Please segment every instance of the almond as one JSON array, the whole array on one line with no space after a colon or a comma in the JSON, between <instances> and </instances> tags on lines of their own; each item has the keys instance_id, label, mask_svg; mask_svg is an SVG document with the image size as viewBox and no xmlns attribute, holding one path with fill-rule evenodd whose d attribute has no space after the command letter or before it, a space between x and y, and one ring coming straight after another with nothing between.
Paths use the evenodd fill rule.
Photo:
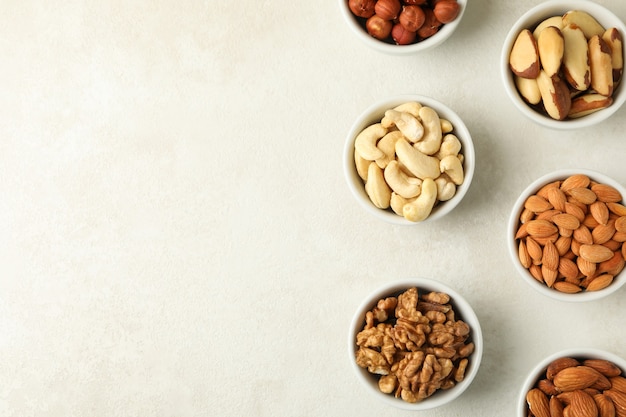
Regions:
<instances>
[{"instance_id":1,"label":"almond","mask_svg":"<svg viewBox=\"0 0 626 417\"><path fill-rule=\"evenodd\" d=\"M582 225L573 232L573 237L574 239L582 244L593 244L593 238L590 230L586 226Z\"/></svg>"},{"instance_id":2,"label":"almond","mask_svg":"<svg viewBox=\"0 0 626 417\"><path fill-rule=\"evenodd\" d=\"M609 221L607 225L599 225L592 230L591 234L593 243L598 244L603 244L607 242L612 239L616 232L615 226L613 221Z\"/></svg>"},{"instance_id":3,"label":"almond","mask_svg":"<svg viewBox=\"0 0 626 417\"><path fill-rule=\"evenodd\" d=\"M539 54L536 40L529 29L524 29L517 36L509 55L509 66L514 74L521 77L534 79L539 75L540 67Z\"/></svg>"},{"instance_id":4,"label":"almond","mask_svg":"<svg viewBox=\"0 0 626 417\"><path fill-rule=\"evenodd\" d=\"M606 225L608 221L609 217L609 212L608 208L604 202L598 200L591 204L589 208L590 212L592 216L599 224Z\"/></svg>"},{"instance_id":5,"label":"almond","mask_svg":"<svg viewBox=\"0 0 626 417\"><path fill-rule=\"evenodd\" d=\"M563 417L564 409L563 403L555 396L551 396L549 401L550 415L552 417Z\"/></svg>"},{"instance_id":6,"label":"almond","mask_svg":"<svg viewBox=\"0 0 626 417\"><path fill-rule=\"evenodd\" d=\"M541 260L543 256L543 250L539 244L531 237L526 238L526 247L529 254L534 264L541 264Z\"/></svg>"},{"instance_id":7,"label":"almond","mask_svg":"<svg viewBox=\"0 0 626 417\"><path fill-rule=\"evenodd\" d=\"M558 394L558 391L554 385L550 380L546 378L547 379L542 379L537 382L537 388L538 388L548 396L553 396Z\"/></svg>"},{"instance_id":8,"label":"almond","mask_svg":"<svg viewBox=\"0 0 626 417\"><path fill-rule=\"evenodd\" d=\"M560 256L564 256L570 251L572 239L571 237L561 235L563 236L559 237L555 243L555 245L558 251Z\"/></svg>"},{"instance_id":9,"label":"almond","mask_svg":"<svg viewBox=\"0 0 626 417\"><path fill-rule=\"evenodd\" d=\"M610 377L610 381L612 385L612 389L619 391L625 394L626 394L626 378L623 376L616 376L614 377Z\"/></svg>"},{"instance_id":10,"label":"almond","mask_svg":"<svg viewBox=\"0 0 626 417\"><path fill-rule=\"evenodd\" d=\"M549 380L553 380L556 375L561 371L567 368L574 367L581 365L581 364L577 359L569 357L562 357L555 360L548 364L546 371L546 376Z\"/></svg>"},{"instance_id":11,"label":"almond","mask_svg":"<svg viewBox=\"0 0 626 417\"><path fill-rule=\"evenodd\" d=\"M609 211L619 216L626 216L626 206L623 205L618 202L605 201L607 204L608 209L609 207ZM605 200L600 200L603 201Z\"/></svg>"},{"instance_id":12,"label":"almond","mask_svg":"<svg viewBox=\"0 0 626 417\"><path fill-rule=\"evenodd\" d=\"M527 403L530 410L532 414L536 417L550 417L550 411L548 397L541 390L537 388L533 388L527 393L526 398Z\"/></svg>"},{"instance_id":13,"label":"almond","mask_svg":"<svg viewBox=\"0 0 626 417\"><path fill-rule=\"evenodd\" d=\"M558 270L549 268L545 265L541 265L541 271L544 282L548 287L552 288L558 277Z\"/></svg>"},{"instance_id":14,"label":"almond","mask_svg":"<svg viewBox=\"0 0 626 417\"><path fill-rule=\"evenodd\" d=\"M580 222L578 218L572 214L566 213L556 214L556 215L552 216L551 221L558 226L566 229L575 230L580 226Z\"/></svg>"},{"instance_id":15,"label":"almond","mask_svg":"<svg viewBox=\"0 0 626 417\"><path fill-rule=\"evenodd\" d=\"M576 284L565 281L558 281L553 284L553 288L554 288L560 292L571 294L577 293L582 291L582 289L577 285Z\"/></svg>"},{"instance_id":16,"label":"almond","mask_svg":"<svg viewBox=\"0 0 626 417\"><path fill-rule=\"evenodd\" d=\"M591 182L590 178L586 175L582 174L574 174L564 180L560 186L561 190L566 191L572 188L576 188L580 187L585 188L589 186Z\"/></svg>"},{"instance_id":17,"label":"almond","mask_svg":"<svg viewBox=\"0 0 626 417\"><path fill-rule=\"evenodd\" d=\"M581 256L580 256L576 259L576 263L580 271L584 276L589 277L593 276L596 272L597 267L596 264L585 259Z\"/></svg>"},{"instance_id":18,"label":"almond","mask_svg":"<svg viewBox=\"0 0 626 417\"><path fill-rule=\"evenodd\" d=\"M626 393L621 392L614 389L610 389L603 392L603 394L610 398L614 405L617 417L626 417Z\"/></svg>"},{"instance_id":19,"label":"almond","mask_svg":"<svg viewBox=\"0 0 626 417\"><path fill-rule=\"evenodd\" d=\"M626 232L626 216L620 216L615 220L614 225L616 231L622 232Z\"/></svg>"},{"instance_id":20,"label":"almond","mask_svg":"<svg viewBox=\"0 0 626 417\"><path fill-rule=\"evenodd\" d=\"M536 213L540 213L549 210L553 208L552 204L544 198L540 196L536 195L530 195L525 202L524 207L532 212ZM608 208L607 211L608 213Z\"/></svg>"},{"instance_id":21,"label":"almond","mask_svg":"<svg viewBox=\"0 0 626 417\"><path fill-rule=\"evenodd\" d=\"M527 236L528 236L527 228L526 223L522 223L519 227L514 237L514 239L521 239Z\"/></svg>"},{"instance_id":22,"label":"almond","mask_svg":"<svg viewBox=\"0 0 626 417\"><path fill-rule=\"evenodd\" d=\"M615 417L615 408L613 403L611 399L602 394L595 394L593 398L598 408L598 417Z\"/></svg>"},{"instance_id":23,"label":"almond","mask_svg":"<svg viewBox=\"0 0 626 417\"><path fill-rule=\"evenodd\" d=\"M598 417L598 409L596 404L593 398L588 394L581 390L574 390L570 402L571 412L574 416L579 417Z\"/></svg>"},{"instance_id":24,"label":"almond","mask_svg":"<svg viewBox=\"0 0 626 417\"><path fill-rule=\"evenodd\" d=\"M596 194L598 200L607 203L619 203L622 199L620 192L615 188L609 185L605 184L595 184L591 186L591 190Z\"/></svg>"},{"instance_id":25,"label":"almond","mask_svg":"<svg viewBox=\"0 0 626 417\"><path fill-rule=\"evenodd\" d=\"M585 219L585 212L578 206L569 202L566 202L565 207L565 212L574 216L581 222Z\"/></svg>"},{"instance_id":26,"label":"almond","mask_svg":"<svg viewBox=\"0 0 626 417\"><path fill-rule=\"evenodd\" d=\"M609 274L603 274L597 276L591 280L591 282L587 285L586 289L589 291L598 291L603 289L609 286L613 281L614 276Z\"/></svg>"},{"instance_id":27,"label":"almond","mask_svg":"<svg viewBox=\"0 0 626 417\"><path fill-rule=\"evenodd\" d=\"M597 273L601 274L603 273L607 273L612 275L616 275L620 273L625 267L626 263L620 251L616 250L612 258L606 261L600 263L597 268Z\"/></svg>"},{"instance_id":28,"label":"almond","mask_svg":"<svg viewBox=\"0 0 626 417\"><path fill-rule=\"evenodd\" d=\"M567 200L564 192L559 188L553 187L548 190L548 200L556 210L563 212L565 211L565 204Z\"/></svg>"},{"instance_id":29,"label":"almond","mask_svg":"<svg viewBox=\"0 0 626 417\"><path fill-rule=\"evenodd\" d=\"M608 378L613 377L619 376L621 373L621 369L612 362L607 360L601 359L587 359L583 361L583 365L588 366L596 370Z\"/></svg>"},{"instance_id":30,"label":"almond","mask_svg":"<svg viewBox=\"0 0 626 417\"><path fill-rule=\"evenodd\" d=\"M583 259L593 263L598 263L606 261L612 258L614 254L612 251L604 246L596 244L589 245L584 243L580 248L580 255Z\"/></svg>"},{"instance_id":31,"label":"almond","mask_svg":"<svg viewBox=\"0 0 626 417\"><path fill-rule=\"evenodd\" d=\"M566 279L573 280L577 278L580 272L576 263L569 259L562 257L559 261L559 265L558 269L559 273L563 275Z\"/></svg>"},{"instance_id":32,"label":"almond","mask_svg":"<svg viewBox=\"0 0 626 417\"><path fill-rule=\"evenodd\" d=\"M560 180L556 180L556 181L551 182L541 187L536 193L538 195L546 199L549 199L549 191L554 188L558 188L562 185Z\"/></svg>"},{"instance_id":33,"label":"almond","mask_svg":"<svg viewBox=\"0 0 626 417\"><path fill-rule=\"evenodd\" d=\"M518 255L520 262L524 268L529 268L532 263L532 259L529 254L525 243L523 240L520 240L518 248Z\"/></svg>"},{"instance_id":34,"label":"almond","mask_svg":"<svg viewBox=\"0 0 626 417\"><path fill-rule=\"evenodd\" d=\"M626 232L619 232L617 231L613 234L612 239L618 242L626 242ZM625 244L624 246L626 246Z\"/></svg>"},{"instance_id":35,"label":"almond","mask_svg":"<svg viewBox=\"0 0 626 417\"><path fill-rule=\"evenodd\" d=\"M526 223L528 232L530 236L537 237L547 237L554 234L558 232L558 228L554 224L549 221L545 220L532 220Z\"/></svg>"},{"instance_id":36,"label":"almond","mask_svg":"<svg viewBox=\"0 0 626 417\"><path fill-rule=\"evenodd\" d=\"M582 390L591 386L596 382L601 374L594 369L583 365L573 367L569 367L562 370L555 375L553 381L556 388L563 392L566 391Z\"/></svg>"},{"instance_id":37,"label":"almond","mask_svg":"<svg viewBox=\"0 0 626 417\"><path fill-rule=\"evenodd\" d=\"M566 191L566 193L579 202L586 205L589 205L595 202L597 198L597 196L592 190L588 188L579 187L575 187Z\"/></svg>"},{"instance_id":38,"label":"almond","mask_svg":"<svg viewBox=\"0 0 626 417\"><path fill-rule=\"evenodd\" d=\"M530 267L529 271L532 277L541 283L544 283L543 277L541 269L541 266L538 265L533 263Z\"/></svg>"},{"instance_id":39,"label":"almond","mask_svg":"<svg viewBox=\"0 0 626 417\"><path fill-rule=\"evenodd\" d=\"M556 247L552 242L548 241L544 247L541 260L542 265L549 269L556 271L558 269L560 256Z\"/></svg>"}]
</instances>

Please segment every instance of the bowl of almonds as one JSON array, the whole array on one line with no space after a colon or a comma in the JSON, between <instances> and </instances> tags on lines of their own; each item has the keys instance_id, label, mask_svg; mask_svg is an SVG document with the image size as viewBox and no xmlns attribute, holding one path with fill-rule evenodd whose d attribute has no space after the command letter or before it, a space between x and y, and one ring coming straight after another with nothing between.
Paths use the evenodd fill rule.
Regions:
<instances>
[{"instance_id":1,"label":"bowl of almonds","mask_svg":"<svg viewBox=\"0 0 626 417\"><path fill-rule=\"evenodd\" d=\"M418 53L435 47L443 43L454 33L460 22L467 6L467 0L339 0L339 7L345 21L354 34L366 45L377 51L393 55L408 55Z\"/></svg>"},{"instance_id":2,"label":"bowl of almonds","mask_svg":"<svg viewBox=\"0 0 626 417\"><path fill-rule=\"evenodd\" d=\"M620 183L601 173L584 169L564 169L542 176L527 187L518 198L514 205L508 222L507 239L510 255L514 265L524 280L541 293L556 299L566 301L586 301L600 299L618 290L626 281L624 270L626 255L626 212L625 200L626 190Z\"/></svg>"},{"instance_id":3,"label":"bowl of almonds","mask_svg":"<svg viewBox=\"0 0 626 417\"><path fill-rule=\"evenodd\" d=\"M610 352L593 348L577 348L557 352L545 358L532 369L523 385L517 403L517 417L535 416L540 417L567 416L576 416L619 417L626 416L626 360Z\"/></svg>"},{"instance_id":4,"label":"bowl of almonds","mask_svg":"<svg viewBox=\"0 0 626 417\"><path fill-rule=\"evenodd\" d=\"M451 288L435 280L419 278L387 284L371 293L357 309L352 321L348 338L349 359L357 377L368 392L388 404L401 409L418 411L435 408L453 401L467 389L478 372L483 352L483 342L480 324L471 306L461 295Z\"/></svg>"},{"instance_id":5,"label":"bowl of almonds","mask_svg":"<svg viewBox=\"0 0 626 417\"><path fill-rule=\"evenodd\" d=\"M604 121L617 111L626 99L622 80L623 72L623 39L626 34L626 25L612 12L594 1L580 0L550 0L533 7L516 21L505 39L501 55L501 72L506 92L516 107L526 116L540 125L556 129L572 129L591 126Z\"/></svg>"},{"instance_id":6,"label":"bowl of almonds","mask_svg":"<svg viewBox=\"0 0 626 417\"><path fill-rule=\"evenodd\" d=\"M450 108L437 100L419 95L400 95L379 100L361 113L350 129L346 139L343 158L344 175L351 193L365 210L381 220L398 225L413 225L442 218L459 205L472 183L475 164L474 148L471 136L462 119Z\"/></svg>"}]
</instances>

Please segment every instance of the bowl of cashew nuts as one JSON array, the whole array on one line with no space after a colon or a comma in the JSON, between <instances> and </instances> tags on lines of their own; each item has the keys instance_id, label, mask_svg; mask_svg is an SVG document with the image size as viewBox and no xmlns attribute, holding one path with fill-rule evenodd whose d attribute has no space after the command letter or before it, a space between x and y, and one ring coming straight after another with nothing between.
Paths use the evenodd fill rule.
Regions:
<instances>
[{"instance_id":1,"label":"bowl of cashew nuts","mask_svg":"<svg viewBox=\"0 0 626 417\"><path fill-rule=\"evenodd\" d=\"M483 351L483 340L480 324L470 304L455 290L438 281L424 278L413 278L385 284L368 295L358 308L352 320L348 338L349 359L357 377L367 392L387 404L401 409L415 411L433 409L444 405L458 398L471 384L479 369Z\"/></svg>"},{"instance_id":2,"label":"bowl of cashew nuts","mask_svg":"<svg viewBox=\"0 0 626 417\"><path fill-rule=\"evenodd\" d=\"M351 193L365 210L379 219L398 225L411 225L438 220L452 211L461 201L469 189L473 176L475 164L474 147L470 133L460 117L449 107L434 99L419 95L401 95L380 100L364 110L353 124L347 136L343 156L344 174Z\"/></svg>"}]
</instances>

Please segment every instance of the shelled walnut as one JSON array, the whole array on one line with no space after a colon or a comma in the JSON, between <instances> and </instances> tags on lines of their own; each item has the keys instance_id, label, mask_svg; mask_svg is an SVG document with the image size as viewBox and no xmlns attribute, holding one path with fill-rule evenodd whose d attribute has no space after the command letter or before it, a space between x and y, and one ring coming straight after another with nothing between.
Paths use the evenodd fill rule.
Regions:
<instances>
[{"instance_id":1,"label":"shelled walnut","mask_svg":"<svg viewBox=\"0 0 626 417\"><path fill-rule=\"evenodd\" d=\"M411 403L419 402L431 396L438 390L451 388L464 379L471 355L474 351L470 326L455 315L455 311L450 296L441 292L426 292L421 294L415 286L394 297L382 298L374 308L366 313L364 328L356 335L357 350L355 356L357 364L371 373L379 376L378 386L381 391Z\"/></svg>"}]
</instances>

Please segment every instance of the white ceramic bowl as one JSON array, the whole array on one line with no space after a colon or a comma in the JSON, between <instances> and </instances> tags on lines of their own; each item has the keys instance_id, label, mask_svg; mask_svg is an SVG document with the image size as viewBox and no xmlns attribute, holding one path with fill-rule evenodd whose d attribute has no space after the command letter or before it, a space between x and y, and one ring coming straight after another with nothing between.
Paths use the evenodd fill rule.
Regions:
<instances>
[{"instance_id":1,"label":"white ceramic bowl","mask_svg":"<svg viewBox=\"0 0 626 417\"><path fill-rule=\"evenodd\" d=\"M565 358L572 358L576 359L580 362L587 359L599 359L611 361L622 370L622 376L626 371L626 360L610 352L594 348L572 348L553 353L542 360L532 369L526 378L520 390L516 406L516 417L528 417L528 406L526 400L526 395L528 391L534 387L537 381L544 378L548 365L556 359Z\"/></svg>"},{"instance_id":2,"label":"white ceramic bowl","mask_svg":"<svg viewBox=\"0 0 626 417\"><path fill-rule=\"evenodd\" d=\"M348 0L339 0L339 7L345 21L352 31L363 43L377 51L393 55L410 55L434 48L444 42L451 36L458 26L464 15L468 0L456 0L461 7L457 18L453 21L442 26L436 34L424 40L408 45L398 45L379 40L369 35L365 27L365 19L355 16L348 7Z\"/></svg>"},{"instance_id":3,"label":"white ceramic bowl","mask_svg":"<svg viewBox=\"0 0 626 417\"><path fill-rule=\"evenodd\" d=\"M479 321L472 308L466 300L457 292L446 285L434 280L422 278L415 278L406 280L390 283L375 290L365 299L357 309L350 326L348 338L348 347L349 359L356 374L368 393L374 396L387 404L401 409L417 411L431 409L447 404L460 396L471 384L477 373L481 362L483 351L483 337ZM411 287L416 287L422 293L434 291L447 293L451 298L451 303L455 311L457 319L461 319L469 325L471 341L475 344L475 350L469 357L469 363L463 380L450 389L437 391L431 396L420 402L414 403L409 403L391 394L383 394L378 387L378 378L356 364L355 355L357 350L356 341L356 335L363 329L365 322L365 314L374 307L380 299L400 294Z\"/></svg>"},{"instance_id":4,"label":"white ceramic bowl","mask_svg":"<svg viewBox=\"0 0 626 417\"><path fill-rule=\"evenodd\" d=\"M398 225L413 225L436 220L441 218L453 210L461 201L467 192L472 182L475 166L475 154L473 142L469 131L460 117L446 105L431 98L419 95L401 95L379 100L366 109L356 120L351 127L346 139L343 158L344 174L348 185L353 195L364 209L376 217L387 222ZM365 191L364 184L357 172L354 160L354 142L357 135L366 127L381 120L386 110L393 108L399 105L411 101L416 101L437 111L440 117L446 119L452 123L454 129L453 133L457 136L462 145L461 152L464 156L463 166L464 170L464 182L457 189L455 194L450 200L439 203L433 210L429 217L421 222L411 222L393 212L391 209L385 210L377 208L371 201Z\"/></svg>"},{"instance_id":5,"label":"white ceramic bowl","mask_svg":"<svg viewBox=\"0 0 626 417\"><path fill-rule=\"evenodd\" d=\"M607 108L577 119L556 120L535 110L521 97L516 88L513 75L509 67L509 54L517 36L523 29L533 30L536 25L547 18L558 15L562 15L566 12L572 10L580 10L588 12L602 25L606 28L615 27L619 30L622 36L626 38L626 26L621 19L609 10L594 1L586 0L551 0L542 2L525 13L514 23L505 39L501 54L500 63L501 74L506 92L519 111L534 122L549 128L565 130L589 127L604 121L617 111L626 100L626 92L622 81L613 92L613 104Z\"/></svg>"},{"instance_id":6,"label":"white ceramic bowl","mask_svg":"<svg viewBox=\"0 0 626 417\"><path fill-rule=\"evenodd\" d=\"M586 291L570 294L564 293L551 288L535 279L521 263L518 254L518 243L513 239L519 226L519 219L524 207L524 203L529 196L535 194L543 185L559 180L563 180L574 174L584 174L594 181L612 186L620 192L623 198L626 198L626 188L612 178L598 172L586 169L562 169L542 176L530 184L520 195L514 204L508 221L507 232L507 241L509 254L515 267L523 279L533 288L542 294L560 301L580 302L596 300L607 296L617 291L626 283L626 274L625 269L617 275L609 286L599 291Z\"/></svg>"}]
</instances>

